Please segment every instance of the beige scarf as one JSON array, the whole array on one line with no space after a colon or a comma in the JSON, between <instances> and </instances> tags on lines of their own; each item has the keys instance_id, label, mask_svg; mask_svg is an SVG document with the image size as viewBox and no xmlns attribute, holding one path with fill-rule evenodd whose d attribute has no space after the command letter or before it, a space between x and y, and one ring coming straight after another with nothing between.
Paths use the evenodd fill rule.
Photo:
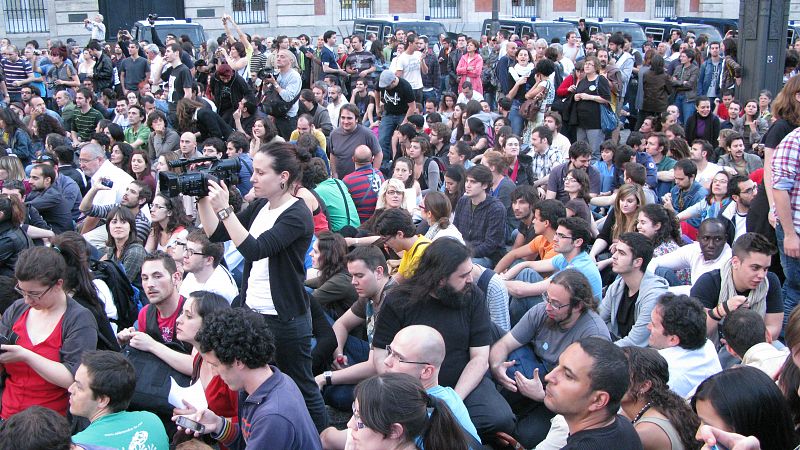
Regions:
<instances>
[{"instance_id":1,"label":"beige scarf","mask_svg":"<svg viewBox=\"0 0 800 450\"><path fill-rule=\"evenodd\" d=\"M750 290L747 299L748 304L750 309L758 313L765 318L766 310L766 296L769 289L768 277L765 277L763 281L754 289ZM738 295L734 284L732 272L732 260L728 260L720 270L721 282L720 293L718 299L718 305L729 300L732 297Z\"/></svg>"}]
</instances>

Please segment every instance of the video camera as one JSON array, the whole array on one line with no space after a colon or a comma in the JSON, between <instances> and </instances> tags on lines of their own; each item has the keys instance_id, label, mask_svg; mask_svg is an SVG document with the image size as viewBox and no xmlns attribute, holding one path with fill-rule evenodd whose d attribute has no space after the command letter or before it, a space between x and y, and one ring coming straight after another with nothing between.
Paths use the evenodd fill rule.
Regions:
<instances>
[{"instance_id":1,"label":"video camera","mask_svg":"<svg viewBox=\"0 0 800 450\"><path fill-rule=\"evenodd\" d=\"M181 194L189 196L204 197L208 195L208 181L212 180L218 183L222 180L228 185L234 185L239 183L239 174L241 167L241 163L238 158L220 159L213 156L189 159L182 158L168 163L169 168L182 168L195 164L211 162L209 166L203 165L195 168L191 173L177 174L164 171L159 173L159 184L161 193L165 194L171 197Z\"/></svg>"}]
</instances>

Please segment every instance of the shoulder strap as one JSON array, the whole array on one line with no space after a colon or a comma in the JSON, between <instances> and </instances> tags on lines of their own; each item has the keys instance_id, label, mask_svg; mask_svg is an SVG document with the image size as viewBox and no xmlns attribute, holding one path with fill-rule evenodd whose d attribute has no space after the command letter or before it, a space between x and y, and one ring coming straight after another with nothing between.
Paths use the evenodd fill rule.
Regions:
<instances>
[{"instance_id":1,"label":"shoulder strap","mask_svg":"<svg viewBox=\"0 0 800 450\"><path fill-rule=\"evenodd\" d=\"M429 245L433 242L420 242L419 244L415 245L413 250L410 256L411 256L412 259L416 252L420 247Z\"/></svg>"},{"instance_id":2,"label":"shoulder strap","mask_svg":"<svg viewBox=\"0 0 800 450\"><path fill-rule=\"evenodd\" d=\"M146 320L145 327L145 332L158 342L163 344L164 342L162 335L158 326L157 308L154 305L150 304L146 307L145 320Z\"/></svg>"},{"instance_id":3,"label":"shoulder strap","mask_svg":"<svg viewBox=\"0 0 800 450\"><path fill-rule=\"evenodd\" d=\"M339 185L340 180L336 179L333 179L335 185L336 185L340 192L345 206L347 219L347 225L350 225L350 216L349 205L345 193L340 184Z\"/></svg>"}]
</instances>

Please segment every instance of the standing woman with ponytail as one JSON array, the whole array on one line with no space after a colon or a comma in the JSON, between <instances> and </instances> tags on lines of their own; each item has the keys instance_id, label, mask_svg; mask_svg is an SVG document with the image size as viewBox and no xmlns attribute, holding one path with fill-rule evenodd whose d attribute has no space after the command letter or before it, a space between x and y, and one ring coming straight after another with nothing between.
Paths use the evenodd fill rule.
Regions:
<instances>
[{"instance_id":1,"label":"standing woman with ponytail","mask_svg":"<svg viewBox=\"0 0 800 450\"><path fill-rule=\"evenodd\" d=\"M97 326L91 312L74 300L66 293L64 275L67 270L66 263L57 247L36 247L22 251L16 264L15 275L18 281L15 289L21 298L13 303L5 312L0 320L0 333L8 338L13 343L0 345L0 369L5 375L5 385L3 389L0 416L4 420L34 405L46 407L66 416L69 406L69 395L67 390L74 381L74 375L80 364L82 351L95 349L97 345Z\"/></svg>"},{"instance_id":2,"label":"standing woman with ponytail","mask_svg":"<svg viewBox=\"0 0 800 450\"><path fill-rule=\"evenodd\" d=\"M304 266L305 254L310 246L314 227L311 213L305 203L292 195L294 183L302 177L302 170L293 145L285 143L275 143L260 147L253 157L254 174L251 178L255 200L237 215L229 204L229 188L223 183L209 182L209 196L199 199L198 210L205 233L215 242L231 241L245 258L242 292L243 303L264 317L275 337L276 351L275 361L278 368L292 378L301 391L310 414L319 432L327 426L327 417L321 394L312 374L311 342L312 330L309 298L304 288L305 271Z\"/></svg>"}]
</instances>

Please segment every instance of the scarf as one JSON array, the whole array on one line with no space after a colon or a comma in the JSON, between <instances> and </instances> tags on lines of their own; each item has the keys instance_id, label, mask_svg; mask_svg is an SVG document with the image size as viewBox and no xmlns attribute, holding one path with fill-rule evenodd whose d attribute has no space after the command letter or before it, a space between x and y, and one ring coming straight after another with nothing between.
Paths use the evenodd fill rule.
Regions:
<instances>
[{"instance_id":1,"label":"scarf","mask_svg":"<svg viewBox=\"0 0 800 450\"><path fill-rule=\"evenodd\" d=\"M763 281L754 289L750 290L747 297L749 308L764 317L766 313L766 298L769 287L768 279L766 276ZM720 292L718 299L718 305L726 301L732 297L738 295L733 281L732 268L732 260L728 260L720 270L721 281Z\"/></svg>"},{"instance_id":2,"label":"scarf","mask_svg":"<svg viewBox=\"0 0 800 450\"><path fill-rule=\"evenodd\" d=\"M526 66L523 66L518 63L508 70L515 82L521 78L525 77L529 77L534 68L534 65L530 63Z\"/></svg>"}]
</instances>

